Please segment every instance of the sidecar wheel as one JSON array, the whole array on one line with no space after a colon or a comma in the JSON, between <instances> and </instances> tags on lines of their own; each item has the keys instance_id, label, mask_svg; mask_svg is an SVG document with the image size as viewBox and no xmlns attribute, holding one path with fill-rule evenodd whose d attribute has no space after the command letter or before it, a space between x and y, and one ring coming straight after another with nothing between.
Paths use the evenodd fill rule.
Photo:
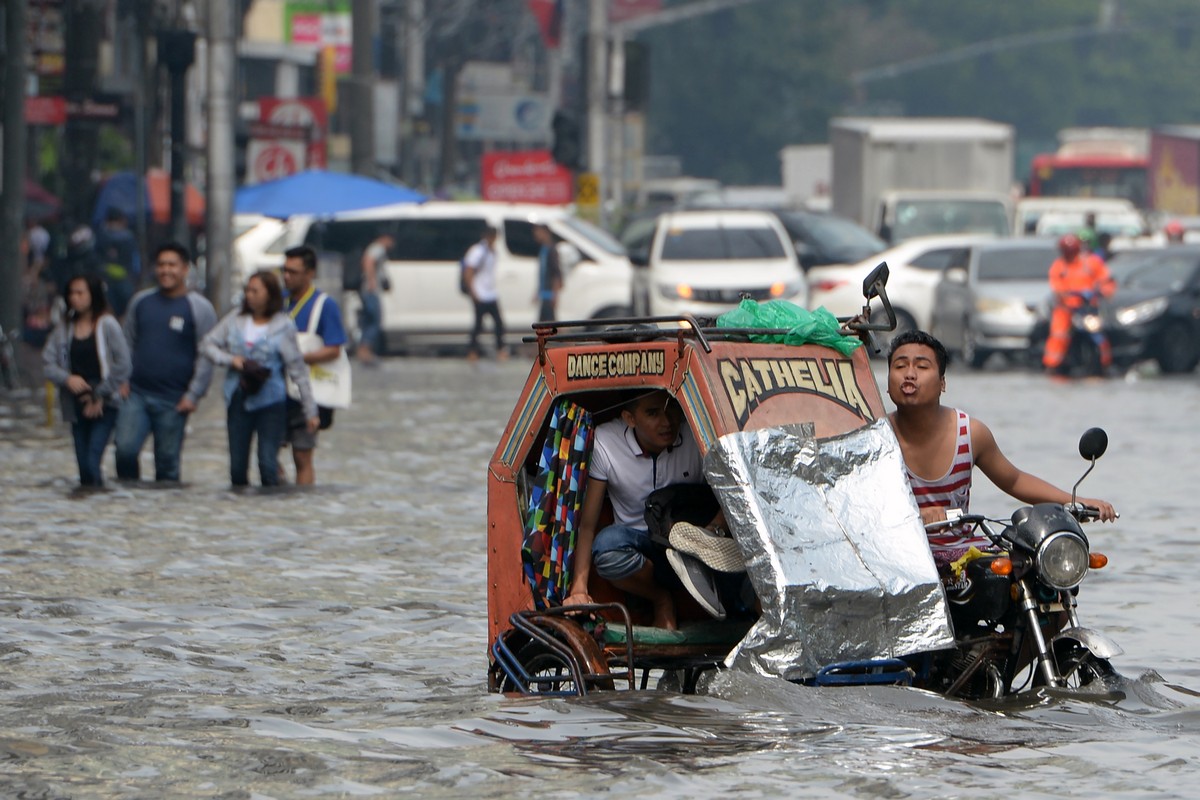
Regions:
<instances>
[{"instance_id":1,"label":"sidecar wheel","mask_svg":"<svg viewBox=\"0 0 1200 800\"><path fill-rule=\"evenodd\" d=\"M578 626L559 619L550 618L542 621L552 623L558 634L556 646L536 639L527 642L515 652L515 661L529 678L527 688L509 674L504 674L499 686L500 692L518 692L530 694L583 695L593 691L614 690L613 680L603 654L596 642ZM582 686L577 678L582 677Z\"/></svg>"}]
</instances>

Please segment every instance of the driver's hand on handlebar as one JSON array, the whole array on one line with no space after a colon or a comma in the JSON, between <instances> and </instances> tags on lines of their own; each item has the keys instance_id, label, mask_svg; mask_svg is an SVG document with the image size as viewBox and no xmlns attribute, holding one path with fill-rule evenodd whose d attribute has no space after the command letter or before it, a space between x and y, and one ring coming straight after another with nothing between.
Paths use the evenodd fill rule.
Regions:
<instances>
[{"instance_id":1,"label":"driver's hand on handlebar","mask_svg":"<svg viewBox=\"0 0 1200 800\"><path fill-rule=\"evenodd\" d=\"M1112 504L1099 499L1087 498L1079 497L1076 501L1086 506L1091 506L1098 510L1099 514L1099 519L1104 522L1115 521L1119 516Z\"/></svg>"},{"instance_id":2,"label":"driver's hand on handlebar","mask_svg":"<svg viewBox=\"0 0 1200 800\"><path fill-rule=\"evenodd\" d=\"M923 525L929 525L933 523L946 521L947 517L945 508L940 506L920 508L921 517Z\"/></svg>"}]
</instances>

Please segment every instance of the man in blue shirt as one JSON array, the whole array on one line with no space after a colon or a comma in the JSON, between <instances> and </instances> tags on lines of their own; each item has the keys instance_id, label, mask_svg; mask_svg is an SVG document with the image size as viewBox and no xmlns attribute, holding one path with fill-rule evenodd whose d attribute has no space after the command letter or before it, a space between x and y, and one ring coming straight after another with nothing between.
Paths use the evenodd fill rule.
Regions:
<instances>
[{"instance_id":1,"label":"man in blue shirt","mask_svg":"<svg viewBox=\"0 0 1200 800\"><path fill-rule=\"evenodd\" d=\"M556 307L559 293L562 286L562 275L554 235L546 224L536 224L533 228L533 236L540 246L538 258L539 264L539 282L537 299L539 303L538 322L550 322L556 320Z\"/></svg>"},{"instance_id":2,"label":"man in blue shirt","mask_svg":"<svg viewBox=\"0 0 1200 800\"><path fill-rule=\"evenodd\" d=\"M292 318L300 335L305 362L310 365L326 363L338 359L347 340L339 307L335 301L314 285L317 268L317 255L311 247L299 246L286 251L283 272L283 280L288 293L285 310ZM296 470L296 485L312 485L315 481L313 452L317 445L317 433L307 429L303 411L299 403L288 397L288 427L287 440L291 446ZM319 341L309 340L305 333L313 331ZM313 321L312 315L319 306L319 318Z\"/></svg>"},{"instance_id":3,"label":"man in blue shirt","mask_svg":"<svg viewBox=\"0 0 1200 800\"><path fill-rule=\"evenodd\" d=\"M160 246L154 256L156 286L132 296L123 324L132 359L132 378L121 388L125 400L116 427L116 471L119 480L139 480L139 453L147 437L153 433L156 481L180 481L180 458L188 417L209 387L213 364L199 355L199 344L216 322L215 310L206 298L187 287L190 253L183 245L171 241Z\"/></svg>"}]
</instances>

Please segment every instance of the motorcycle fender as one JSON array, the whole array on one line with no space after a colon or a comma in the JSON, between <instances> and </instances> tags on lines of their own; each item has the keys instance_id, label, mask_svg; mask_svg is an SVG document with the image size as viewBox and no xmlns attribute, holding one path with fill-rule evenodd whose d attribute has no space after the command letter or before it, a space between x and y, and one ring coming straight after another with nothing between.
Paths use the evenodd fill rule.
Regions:
<instances>
[{"instance_id":1,"label":"motorcycle fender","mask_svg":"<svg viewBox=\"0 0 1200 800\"><path fill-rule=\"evenodd\" d=\"M1096 657L1108 659L1123 654L1123 650L1116 642L1106 635L1092 629L1081 627L1067 627L1053 637L1053 643L1063 639L1074 640L1084 647Z\"/></svg>"}]
</instances>

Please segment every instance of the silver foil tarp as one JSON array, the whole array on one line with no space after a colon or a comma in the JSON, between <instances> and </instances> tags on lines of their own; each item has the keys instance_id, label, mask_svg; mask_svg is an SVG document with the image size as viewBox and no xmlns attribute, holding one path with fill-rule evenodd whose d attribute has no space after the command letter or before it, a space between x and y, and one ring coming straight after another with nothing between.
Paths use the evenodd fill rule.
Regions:
<instances>
[{"instance_id":1,"label":"silver foil tarp","mask_svg":"<svg viewBox=\"0 0 1200 800\"><path fill-rule=\"evenodd\" d=\"M886 418L850 433L826 439L813 438L810 426L798 425L727 434L706 455L705 473L724 510L729 528L747 558L747 572L763 608L761 617L725 660L728 667L793 680L811 678L824 665L836 662L899 656L949 647L954 642L946 602L904 469L899 445Z\"/></svg>"}]
</instances>

